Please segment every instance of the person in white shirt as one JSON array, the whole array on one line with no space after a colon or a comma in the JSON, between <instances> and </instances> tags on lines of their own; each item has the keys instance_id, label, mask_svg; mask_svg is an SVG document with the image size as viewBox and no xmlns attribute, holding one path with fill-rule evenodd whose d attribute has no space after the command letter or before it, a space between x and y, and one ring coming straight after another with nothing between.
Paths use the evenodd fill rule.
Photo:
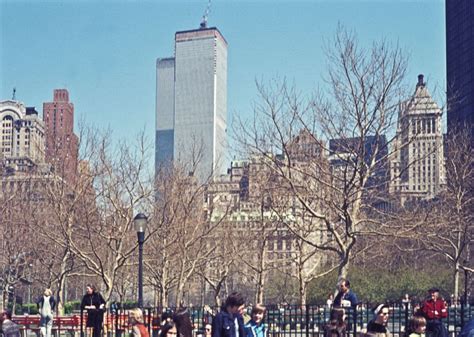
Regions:
<instances>
[{"instance_id":1,"label":"person in white shirt","mask_svg":"<svg viewBox=\"0 0 474 337\"><path fill-rule=\"evenodd\" d=\"M54 298L50 289L45 289L43 295L39 298L37 302L36 302L40 316L40 330L41 336L46 337L51 337L51 334L53 322L53 314L56 306L56 302Z\"/></svg>"}]
</instances>

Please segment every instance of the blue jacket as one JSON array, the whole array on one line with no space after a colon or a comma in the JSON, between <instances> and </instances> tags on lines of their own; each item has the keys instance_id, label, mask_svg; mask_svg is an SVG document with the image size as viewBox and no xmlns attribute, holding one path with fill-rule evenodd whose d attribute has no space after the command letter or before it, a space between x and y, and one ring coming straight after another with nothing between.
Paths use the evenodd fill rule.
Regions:
<instances>
[{"instance_id":1,"label":"blue jacket","mask_svg":"<svg viewBox=\"0 0 474 337\"><path fill-rule=\"evenodd\" d=\"M212 337L245 337L243 318L239 315L233 315L229 313L223 308L212 320ZM235 322L235 318L237 318L239 332L239 336L236 336Z\"/></svg>"},{"instance_id":2,"label":"blue jacket","mask_svg":"<svg viewBox=\"0 0 474 337\"><path fill-rule=\"evenodd\" d=\"M339 292L335 298L333 306L338 307L343 306L341 305L343 300L348 301L351 303L351 307L353 307L357 305L358 304L358 300L356 294L349 289L349 290L347 293L343 293Z\"/></svg>"},{"instance_id":3,"label":"blue jacket","mask_svg":"<svg viewBox=\"0 0 474 337\"><path fill-rule=\"evenodd\" d=\"M260 323L258 326L253 320L251 320L246 324L244 325L245 333L246 333L246 337L266 337L267 331L266 325L264 323Z\"/></svg>"}]
</instances>

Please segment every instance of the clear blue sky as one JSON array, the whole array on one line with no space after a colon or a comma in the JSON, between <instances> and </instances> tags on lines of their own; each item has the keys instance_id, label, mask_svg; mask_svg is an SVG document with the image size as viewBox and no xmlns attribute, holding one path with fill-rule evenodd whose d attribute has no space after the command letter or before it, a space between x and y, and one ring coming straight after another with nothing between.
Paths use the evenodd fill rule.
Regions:
<instances>
[{"instance_id":1,"label":"clear blue sky","mask_svg":"<svg viewBox=\"0 0 474 337\"><path fill-rule=\"evenodd\" d=\"M67 88L75 106L76 122L81 119L100 127L112 127L115 135L124 136L135 135L144 127L149 138L154 140L155 118L155 58L173 56L175 31L197 29L208 0L179 1L137 0L66 0L58 1L28 0L24 1L0 0L0 99L11 99L13 86L17 89L17 99L42 112L42 102L51 101L54 88ZM361 42L365 44L382 37L399 44L410 54L408 78L415 87L417 74L424 73L431 91L437 86L439 100L445 87L445 40L444 1L438 0L399 1L393 0L339 0L301 1L255 0L249 1L213 0L208 26L217 26L229 43L228 58L228 107L229 121L237 114L248 115L256 96L254 79L270 79L283 76L294 82L299 89L308 94L320 82L325 63L322 47L325 40L333 36L339 22L347 28L356 30Z\"/></svg>"}]
</instances>

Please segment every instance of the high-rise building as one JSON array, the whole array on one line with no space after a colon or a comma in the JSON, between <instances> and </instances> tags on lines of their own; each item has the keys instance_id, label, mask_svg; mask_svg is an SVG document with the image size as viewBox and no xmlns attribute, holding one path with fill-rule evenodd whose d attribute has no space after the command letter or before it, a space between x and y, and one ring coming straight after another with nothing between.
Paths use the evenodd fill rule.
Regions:
<instances>
[{"instance_id":1,"label":"high-rise building","mask_svg":"<svg viewBox=\"0 0 474 337\"><path fill-rule=\"evenodd\" d=\"M156 115L155 162L155 166L157 170L162 166L165 165L173 160L174 143L174 103L175 99L174 92L175 82L174 78L175 74L175 62L174 58L157 59L157 83L156 106Z\"/></svg>"},{"instance_id":2,"label":"high-rise building","mask_svg":"<svg viewBox=\"0 0 474 337\"><path fill-rule=\"evenodd\" d=\"M34 108L26 107L23 103L16 101L8 100L0 102L0 131L1 137L0 150L0 159L4 167L18 171L26 172L36 167L44 162L44 124L38 116L38 112Z\"/></svg>"},{"instance_id":3,"label":"high-rise building","mask_svg":"<svg viewBox=\"0 0 474 337\"><path fill-rule=\"evenodd\" d=\"M391 160L391 178L390 192L400 196L402 203L408 200L414 201L424 199L430 199L434 197L444 188L445 182L444 147L442 128L442 112L431 96L423 80L423 76L419 74L415 92L412 98L401 105L398 120L398 127Z\"/></svg>"},{"instance_id":4,"label":"high-rise building","mask_svg":"<svg viewBox=\"0 0 474 337\"><path fill-rule=\"evenodd\" d=\"M54 95L53 102L47 102L43 103L43 118L46 130L46 160L53 165L55 172L70 182L74 181L77 173L78 153L78 137L73 133L74 121L74 107L73 103L69 101L69 92L65 89L54 89Z\"/></svg>"},{"instance_id":5,"label":"high-rise building","mask_svg":"<svg viewBox=\"0 0 474 337\"><path fill-rule=\"evenodd\" d=\"M175 58L157 59L156 134L156 166L157 170L171 160L185 166L190 174L195 175L201 181L205 181L211 177L225 173L226 131L227 107L227 42L217 28L204 28L175 33Z\"/></svg>"},{"instance_id":6,"label":"high-rise building","mask_svg":"<svg viewBox=\"0 0 474 337\"><path fill-rule=\"evenodd\" d=\"M363 160L367 167L370 167L372 172L368 178L365 188L381 192L386 191L389 174L388 169L387 157L388 153L388 144L385 135L367 136L363 139L359 137L351 138L330 139L329 144L329 161L334 176L342 177L350 172L354 170L359 160ZM342 179L342 183L347 183L346 179Z\"/></svg>"},{"instance_id":7,"label":"high-rise building","mask_svg":"<svg viewBox=\"0 0 474 337\"><path fill-rule=\"evenodd\" d=\"M470 136L474 138L474 18L474 1L470 0L446 0L446 43L447 75L448 109L447 116L448 136L459 130L465 129L470 130Z\"/></svg>"}]
</instances>

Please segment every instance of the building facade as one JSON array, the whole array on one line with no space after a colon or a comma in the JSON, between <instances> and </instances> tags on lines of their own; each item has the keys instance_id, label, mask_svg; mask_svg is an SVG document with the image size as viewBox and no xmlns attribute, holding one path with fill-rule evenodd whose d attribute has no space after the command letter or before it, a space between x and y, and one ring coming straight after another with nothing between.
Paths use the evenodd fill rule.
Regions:
<instances>
[{"instance_id":1,"label":"building facade","mask_svg":"<svg viewBox=\"0 0 474 337\"><path fill-rule=\"evenodd\" d=\"M156 170L171 160L185 166L189 173L196 176L201 181L205 181L214 176L225 173L225 168L227 104L227 42L217 28L202 28L197 30L183 31L175 33L175 58L158 59L157 65L156 134Z\"/></svg>"},{"instance_id":2,"label":"building facade","mask_svg":"<svg viewBox=\"0 0 474 337\"><path fill-rule=\"evenodd\" d=\"M70 182L74 181L77 174L78 154L78 138L74 133L74 107L73 103L69 101L69 94L67 89L55 89L54 92L53 102L47 102L43 103L43 117L46 133L45 146L46 161L52 164L56 172Z\"/></svg>"},{"instance_id":3,"label":"building facade","mask_svg":"<svg viewBox=\"0 0 474 337\"><path fill-rule=\"evenodd\" d=\"M174 58L157 59L157 82L156 105L156 121L155 154L155 163L156 171L173 160L174 144L174 91L175 83L174 79L175 67L175 62Z\"/></svg>"},{"instance_id":4,"label":"building facade","mask_svg":"<svg viewBox=\"0 0 474 337\"><path fill-rule=\"evenodd\" d=\"M27 171L44 162L45 155L44 150L44 145L45 131L44 124L39 117L37 111L33 108L27 107L21 102L10 100L0 102L0 133L2 138L0 145L0 159L2 160L4 167L20 171Z\"/></svg>"},{"instance_id":5,"label":"building facade","mask_svg":"<svg viewBox=\"0 0 474 337\"><path fill-rule=\"evenodd\" d=\"M35 108L27 107L22 103L14 100L0 101L0 132L1 136L0 151L0 178L1 182L0 191L0 200L6 196L10 198L16 193L23 192L23 196L27 197L31 200L39 196L34 190L42 184L49 175L50 171L50 166L45 163L45 130L43 121L39 118L38 113Z\"/></svg>"},{"instance_id":6,"label":"building facade","mask_svg":"<svg viewBox=\"0 0 474 337\"><path fill-rule=\"evenodd\" d=\"M455 134L457 130L462 130L466 128L469 132L471 137L471 142L474 142L474 36L474 2L471 0L446 0L446 44L447 76L448 108L447 117L448 135Z\"/></svg>"},{"instance_id":7,"label":"building facade","mask_svg":"<svg viewBox=\"0 0 474 337\"><path fill-rule=\"evenodd\" d=\"M390 192L400 196L403 203L408 200L414 201L433 198L442 191L445 185L444 145L442 129L442 112L431 96L423 80L423 75L419 75L414 95L410 100L402 104L398 119L398 125L393 154L391 161L391 179Z\"/></svg>"}]
</instances>

